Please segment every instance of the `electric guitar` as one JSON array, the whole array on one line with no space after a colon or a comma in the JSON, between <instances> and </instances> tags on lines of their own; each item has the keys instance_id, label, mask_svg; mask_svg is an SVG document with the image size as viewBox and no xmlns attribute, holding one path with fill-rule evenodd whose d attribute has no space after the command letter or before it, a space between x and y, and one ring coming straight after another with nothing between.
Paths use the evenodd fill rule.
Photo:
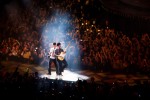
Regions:
<instances>
[{"instance_id":1,"label":"electric guitar","mask_svg":"<svg viewBox=\"0 0 150 100\"><path fill-rule=\"evenodd\" d=\"M62 61L63 60L64 60L66 53L67 48L70 46L70 41L67 46L64 50L64 52L62 52L58 55L55 55L59 58L58 59Z\"/></svg>"}]
</instances>

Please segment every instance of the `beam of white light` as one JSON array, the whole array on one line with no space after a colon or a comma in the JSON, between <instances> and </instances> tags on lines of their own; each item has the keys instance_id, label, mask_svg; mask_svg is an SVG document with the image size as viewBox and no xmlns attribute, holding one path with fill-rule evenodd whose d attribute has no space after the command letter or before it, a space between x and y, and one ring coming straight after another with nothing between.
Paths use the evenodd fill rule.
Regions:
<instances>
[{"instance_id":1,"label":"beam of white light","mask_svg":"<svg viewBox=\"0 0 150 100\"><path fill-rule=\"evenodd\" d=\"M69 44L71 44L67 50L66 56L65 57L69 66L72 66L70 67L75 68L77 66L80 66L80 61L77 60L79 60L78 57L79 53L80 55L78 48L75 48L75 51L74 49L72 55L70 55L71 51L70 53L69 49L72 45L74 47L78 46L75 41L71 41L73 40L72 36L67 33L72 32L76 29L75 28L74 25L71 23L73 19L69 17L70 15L69 13L65 12L63 12L62 14L61 9L57 9L56 11L55 9L51 16L48 17L47 22L46 24L42 26L41 30L42 34L42 42L41 42L46 51L46 53L47 55L51 46L52 48L52 43L54 42L58 43L59 41L61 44L61 46L64 50L68 44L68 42L72 42ZM73 59L70 58L72 57ZM77 68L80 69L79 67ZM64 79L64 76L63 77Z\"/></svg>"}]
</instances>

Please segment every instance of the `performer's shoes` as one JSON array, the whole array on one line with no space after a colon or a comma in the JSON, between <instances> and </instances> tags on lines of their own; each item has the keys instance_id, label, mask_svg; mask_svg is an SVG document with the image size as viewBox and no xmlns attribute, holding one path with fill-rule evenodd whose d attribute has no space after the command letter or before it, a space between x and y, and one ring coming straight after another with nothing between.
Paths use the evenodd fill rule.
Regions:
<instances>
[{"instance_id":1,"label":"performer's shoes","mask_svg":"<svg viewBox=\"0 0 150 100\"><path fill-rule=\"evenodd\" d=\"M56 75L56 79L60 78L58 77L60 76Z\"/></svg>"},{"instance_id":2,"label":"performer's shoes","mask_svg":"<svg viewBox=\"0 0 150 100\"><path fill-rule=\"evenodd\" d=\"M59 76L63 76L61 72L59 75Z\"/></svg>"},{"instance_id":3,"label":"performer's shoes","mask_svg":"<svg viewBox=\"0 0 150 100\"><path fill-rule=\"evenodd\" d=\"M51 75L51 73L48 73L48 75Z\"/></svg>"}]
</instances>

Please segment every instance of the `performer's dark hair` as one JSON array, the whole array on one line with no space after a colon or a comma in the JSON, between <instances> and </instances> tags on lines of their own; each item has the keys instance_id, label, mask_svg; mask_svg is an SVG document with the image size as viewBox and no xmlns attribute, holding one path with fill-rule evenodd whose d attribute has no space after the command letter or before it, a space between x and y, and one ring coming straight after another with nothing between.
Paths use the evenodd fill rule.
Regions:
<instances>
[{"instance_id":1,"label":"performer's dark hair","mask_svg":"<svg viewBox=\"0 0 150 100\"><path fill-rule=\"evenodd\" d=\"M54 42L53 45L56 45L56 42Z\"/></svg>"},{"instance_id":2,"label":"performer's dark hair","mask_svg":"<svg viewBox=\"0 0 150 100\"><path fill-rule=\"evenodd\" d=\"M57 46L61 45L61 43L57 43Z\"/></svg>"}]
</instances>

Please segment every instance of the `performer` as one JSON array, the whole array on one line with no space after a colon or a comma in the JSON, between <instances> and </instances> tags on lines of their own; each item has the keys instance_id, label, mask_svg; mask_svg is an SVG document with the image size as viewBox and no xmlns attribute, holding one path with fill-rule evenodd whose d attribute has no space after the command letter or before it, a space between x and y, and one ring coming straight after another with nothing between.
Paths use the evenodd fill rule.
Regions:
<instances>
[{"instance_id":1,"label":"performer","mask_svg":"<svg viewBox=\"0 0 150 100\"><path fill-rule=\"evenodd\" d=\"M50 48L49 57L49 63L48 74L51 75L51 69L52 61L55 65L56 69L56 73L58 76L58 69L56 61L55 53L56 47L56 43L54 41L53 46L54 47Z\"/></svg>"},{"instance_id":2,"label":"performer","mask_svg":"<svg viewBox=\"0 0 150 100\"><path fill-rule=\"evenodd\" d=\"M62 75L63 70L64 72L64 67L65 69L68 65L68 64L65 59L66 50L65 52L61 47L61 43L57 43L57 49L55 51L56 57L57 55L56 59L58 63L58 68L59 70L58 75Z\"/></svg>"}]
</instances>

